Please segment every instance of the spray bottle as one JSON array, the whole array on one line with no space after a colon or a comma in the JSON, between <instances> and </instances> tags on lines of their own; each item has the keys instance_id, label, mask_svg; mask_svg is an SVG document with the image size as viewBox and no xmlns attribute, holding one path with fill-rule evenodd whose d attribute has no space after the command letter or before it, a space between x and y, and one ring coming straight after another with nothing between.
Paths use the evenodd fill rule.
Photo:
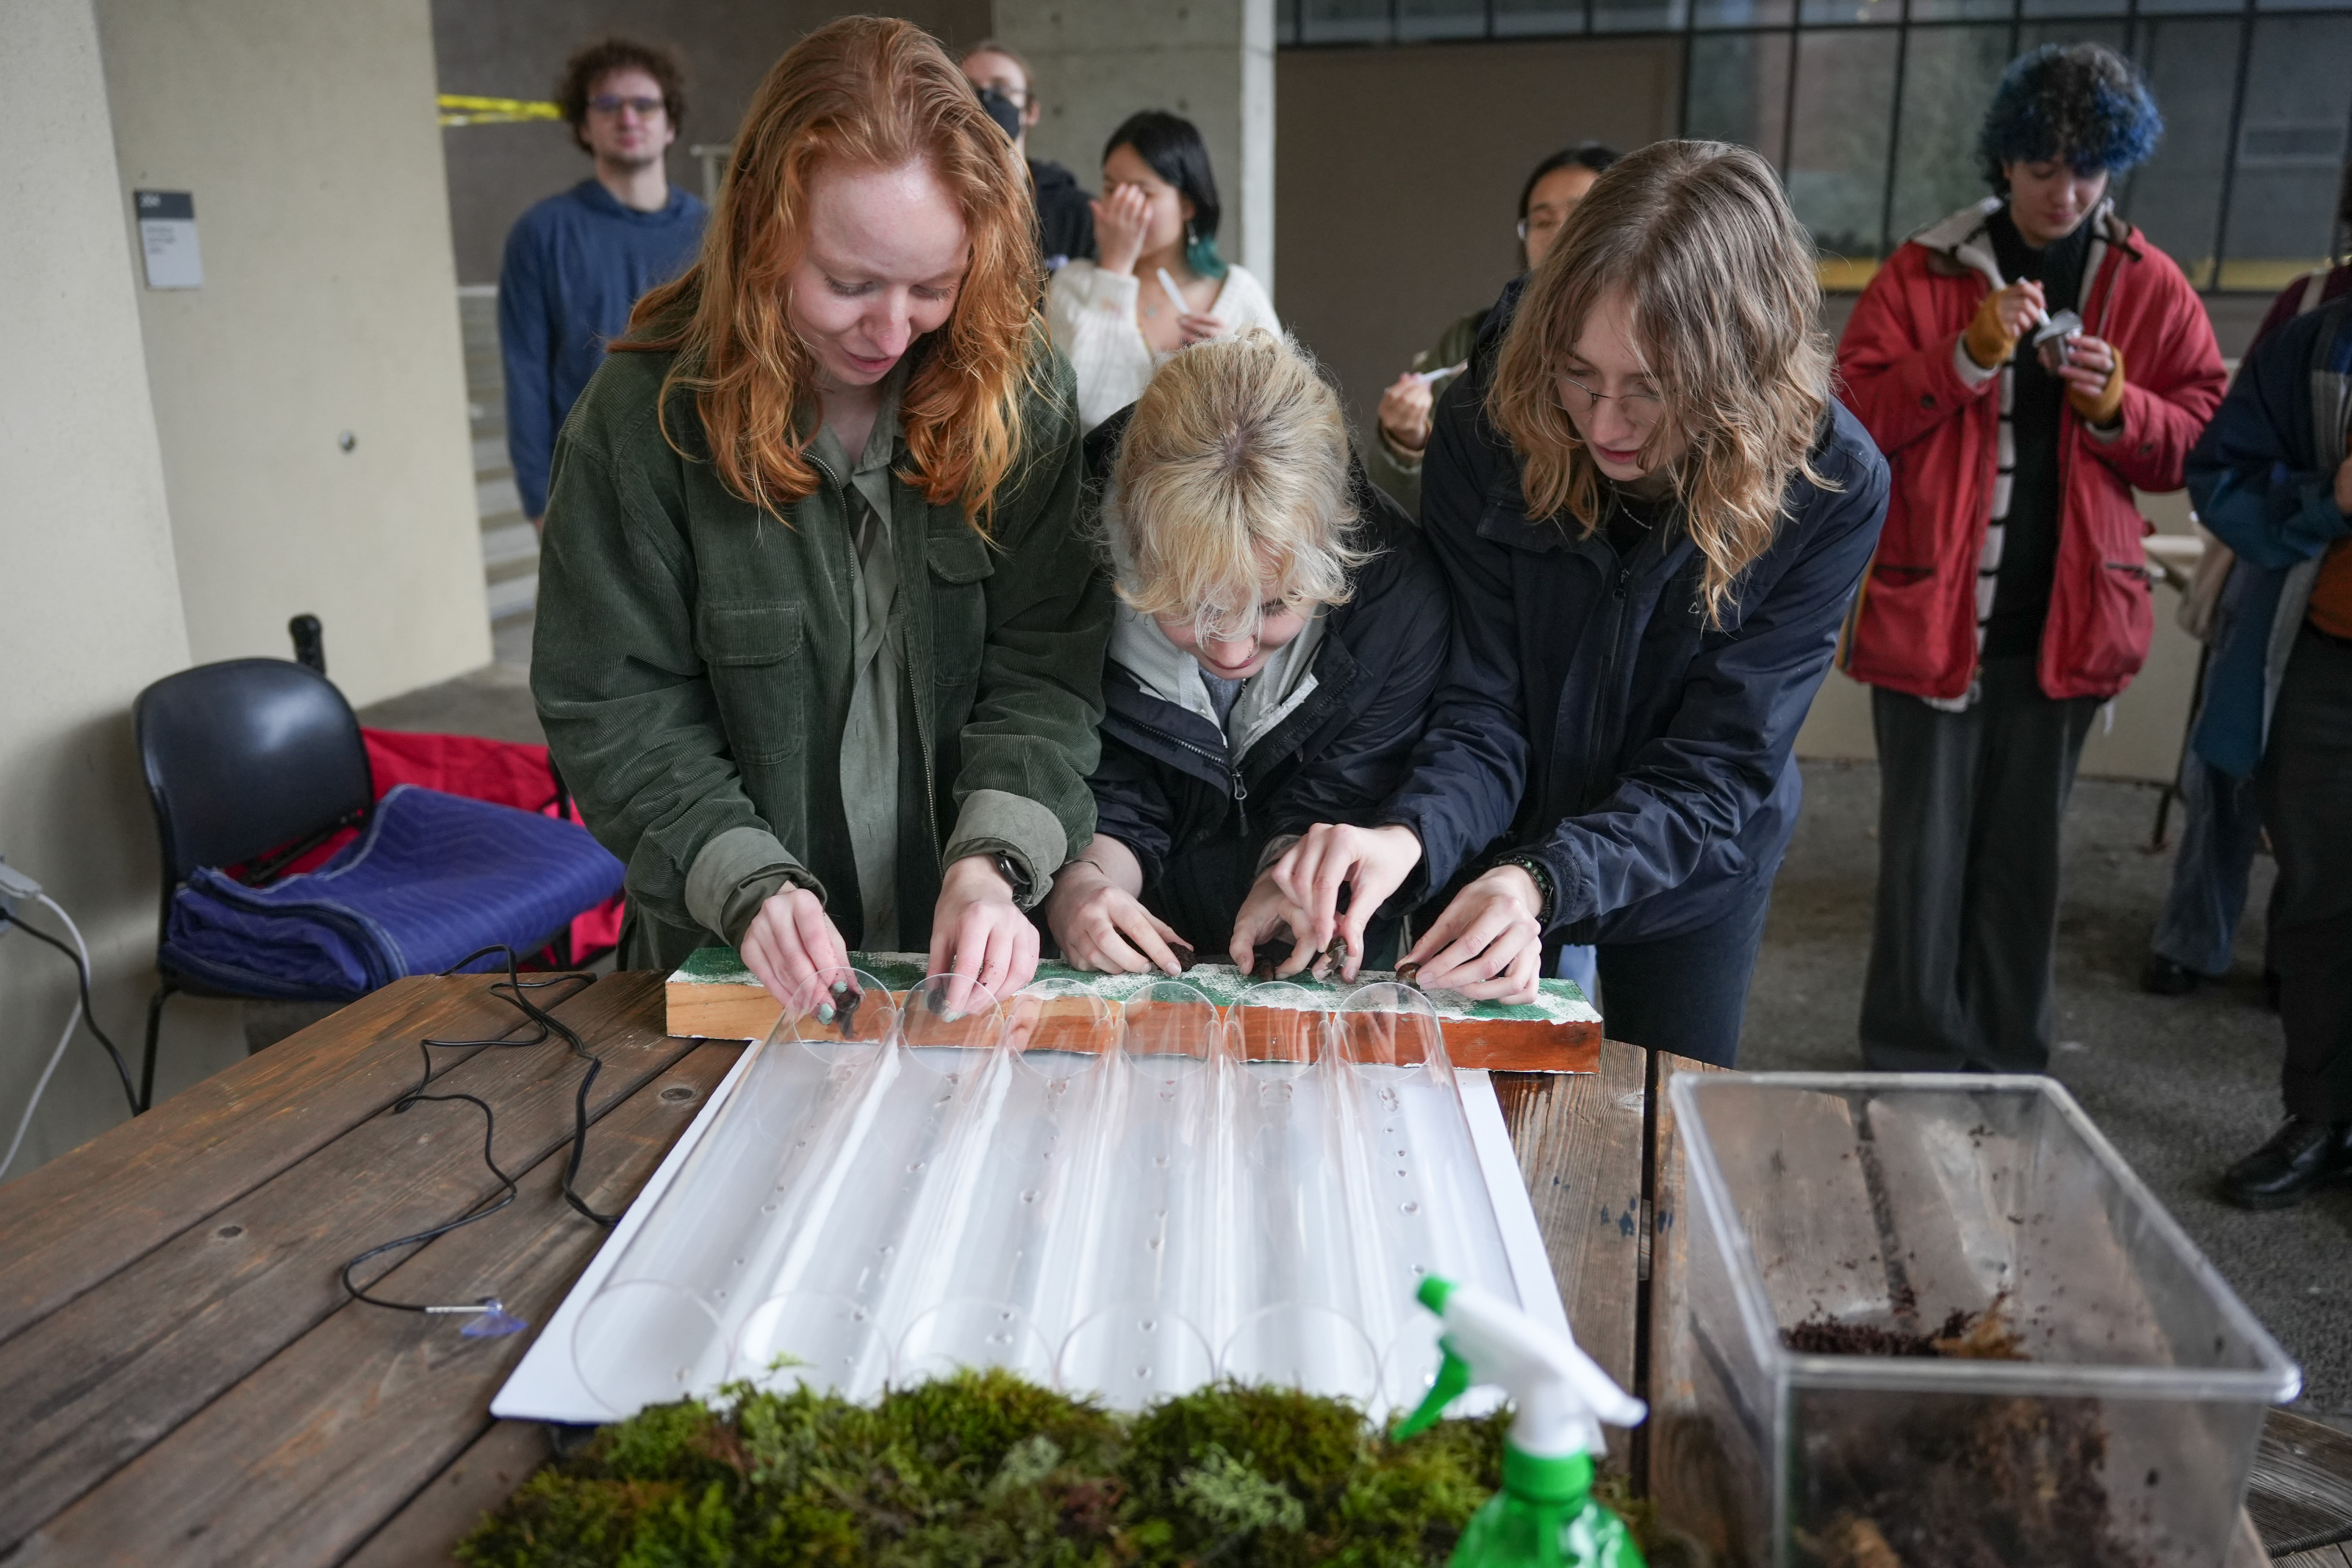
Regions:
<instances>
[{"instance_id":1,"label":"spray bottle","mask_svg":"<svg viewBox=\"0 0 2352 1568\"><path fill-rule=\"evenodd\" d=\"M1565 1334L1540 1325L1520 1310L1483 1290L1431 1276L1423 1280L1416 1295L1444 1323L1442 1368L1427 1397L1396 1431L1399 1440L1426 1430L1474 1379L1499 1386L1510 1395L1516 1414L1503 1453L1503 1488L1471 1520L1451 1560L1452 1568L1517 1568L1521 1564L1562 1568L1643 1568L1643 1560L1623 1521L1591 1499L1592 1453L1604 1445L1601 1422L1630 1427L1645 1418L1645 1405L1627 1395Z\"/></svg>"}]
</instances>

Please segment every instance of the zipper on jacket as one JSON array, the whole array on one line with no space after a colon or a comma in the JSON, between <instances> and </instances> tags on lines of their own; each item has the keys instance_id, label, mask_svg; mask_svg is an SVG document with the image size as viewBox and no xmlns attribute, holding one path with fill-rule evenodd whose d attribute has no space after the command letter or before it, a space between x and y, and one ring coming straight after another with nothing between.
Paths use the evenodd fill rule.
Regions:
<instances>
[{"instance_id":1,"label":"zipper on jacket","mask_svg":"<svg viewBox=\"0 0 2352 1568\"><path fill-rule=\"evenodd\" d=\"M1234 802L1238 815L1238 831L1245 838L1249 832L1246 805L1248 791L1238 758L1232 764L1231 778Z\"/></svg>"},{"instance_id":2,"label":"zipper on jacket","mask_svg":"<svg viewBox=\"0 0 2352 1568\"><path fill-rule=\"evenodd\" d=\"M1240 818L1240 830L1244 835L1247 831L1246 802L1249 793L1243 769L1244 758L1230 754L1219 755L1129 714L1124 721L1146 733L1217 766L1230 779L1233 800Z\"/></svg>"},{"instance_id":3,"label":"zipper on jacket","mask_svg":"<svg viewBox=\"0 0 2352 1568\"><path fill-rule=\"evenodd\" d=\"M1602 767L1600 751L1604 718L1616 695L1614 678L1623 632L1625 605L1633 571L1633 565L1621 558L1612 591L1610 618L1601 653L1601 676L1598 695L1588 716L1583 786L1578 811L1592 810L1599 802L1594 794L1596 770Z\"/></svg>"}]
</instances>

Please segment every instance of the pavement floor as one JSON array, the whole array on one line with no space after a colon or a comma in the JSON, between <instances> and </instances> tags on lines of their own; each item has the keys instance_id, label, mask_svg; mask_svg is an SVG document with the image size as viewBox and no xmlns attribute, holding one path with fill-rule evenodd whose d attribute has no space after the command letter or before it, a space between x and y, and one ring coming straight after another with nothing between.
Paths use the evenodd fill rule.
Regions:
<instances>
[{"instance_id":1,"label":"pavement floor","mask_svg":"<svg viewBox=\"0 0 2352 1568\"><path fill-rule=\"evenodd\" d=\"M2145 994L2137 982L2169 876L2171 852L2147 849L2158 798L2152 785L2084 779L2070 808L2057 967L2060 1028L2052 1070L2305 1371L2305 1393L2296 1410L2352 1431L2352 1188L2323 1195L2292 1211L2256 1215L2228 1207L2213 1194L2217 1174L2265 1139L2277 1123L2282 1034L2261 993L2262 910L2273 874L2268 859L2259 860L2232 973L2183 998ZM1853 1071L1861 1066L1855 1031L1874 897L1879 778L1873 763L1806 762L1806 803L1776 891L1743 1034L1739 1066L1751 1071ZM385 727L475 734L534 742L542 739L527 685L530 622L523 617L499 625L499 662L456 680L364 710L362 722Z\"/></svg>"}]
</instances>

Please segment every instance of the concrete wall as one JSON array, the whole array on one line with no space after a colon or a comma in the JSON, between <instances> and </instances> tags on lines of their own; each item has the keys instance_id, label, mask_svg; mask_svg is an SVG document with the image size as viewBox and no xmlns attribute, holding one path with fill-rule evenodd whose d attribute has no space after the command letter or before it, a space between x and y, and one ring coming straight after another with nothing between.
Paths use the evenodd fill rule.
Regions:
<instances>
[{"instance_id":1,"label":"concrete wall","mask_svg":"<svg viewBox=\"0 0 2352 1568\"><path fill-rule=\"evenodd\" d=\"M1276 209L1282 270L1276 303L1283 319L1339 375L1360 429L1368 433L1380 392L1454 319L1488 303L1518 267L1515 203L1528 169L1558 148L1592 138L1627 149L1675 133L1679 113L1681 41L1628 38L1286 51L1277 56Z\"/></svg>"},{"instance_id":2,"label":"concrete wall","mask_svg":"<svg viewBox=\"0 0 2352 1568\"><path fill-rule=\"evenodd\" d=\"M15 302L8 355L18 372L0 380L0 854L43 883L77 920L93 950L98 1015L120 1045L135 1051L152 967L157 873L152 828L132 752L128 705L142 686L187 663L188 644L167 517L163 466L151 408L95 25L89 0L0 0L0 96L16 118L15 156L0 186L0 295ZM0 1146L3 1153L73 1002L72 971L60 955L17 932L0 936ZM127 1114L116 1077L86 1033L70 1046L11 1175L86 1140ZM162 1086L182 1085L242 1054L235 1009L184 1002L173 1025ZM25 919L62 936L55 917L35 909Z\"/></svg>"},{"instance_id":3,"label":"concrete wall","mask_svg":"<svg viewBox=\"0 0 2352 1568\"><path fill-rule=\"evenodd\" d=\"M745 5L735 0L503 0L493 5L468 0L432 0L433 32L441 92L534 99L551 99L565 59L582 43L606 33L622 33L667 46L679 53L688 71L688 116L668 163L670 178L700 193L701 168L687 152L691 144L730 142L758 83L777 57L814 26L859 8L794 0ZM469 284L495 284L505 235L516 217L532 203L590 176L590 162L560 122L452 127L442 132L459 281ZM989 0L910 0L877 9L909 18L954 46L976 41L991 29Z\"/></svg>"},{"instance_id":4,"label":"concrete wall","mask_svg":"<svg viewBox=\"0 0 2352 1568\"><path fill-rule=\"evenodd\" d=\"M489 660L488 629L426 0L101 0L97 7L119 165L118 224L129 225L131 188L193 192L206 276L200 290L137 291L192 657L198 662L253 654L289 656L286 621L305 612L323 618L331 674L356 705L448 677Z\"/></svg>"},{"instance_id":5,"label":"concrete wall","mask_svg":"<svg viewBox=\"0 0 2352 1568\"><path fill-rule=\"evenodd\" d=\"M1043 116L1029 138L1031 156L1068 165L1087 189L1097 189L1105 141L1128 116L1145 109L1171 110L1194 121L1202 133L1218 185L1221 208L1220 249L1276 286L1278 162L1276 137L1279 70L1274 47L1274 0L1193 0L1176 5L1078 5L1064 0L995 0L993 35L1022 51L1037 73Z\"/></svg>"}]
</instances>

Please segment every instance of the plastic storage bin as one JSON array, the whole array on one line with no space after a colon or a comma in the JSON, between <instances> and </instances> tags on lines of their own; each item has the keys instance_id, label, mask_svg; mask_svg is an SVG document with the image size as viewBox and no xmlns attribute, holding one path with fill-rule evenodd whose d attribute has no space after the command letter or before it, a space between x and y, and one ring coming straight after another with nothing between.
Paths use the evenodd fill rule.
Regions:
<instances>
[{"instance_id":1,"label":"plastic storage bin","mask_svg":"<svg viewBox=\"0 0 2352 1568\"><path fill-rule=\"evenodd\" d=\"M1688 1074L1670 1086L1688 1158L1686 1333L1705 1437L1671 1448L1724 1469L1704 1484L1723 1500L1733 1553L1754 1564L1881 1562L1880 1542L1907 1565L1989 1562L2159 1568L2224 1562L2267 1405L2294 1397L2301 1374L2059 1085L2045 1078L1997 1076ZM1990 1312L2011 1336L2006 1355L1798 1354L1783 1336L1806 1323L1809 1343L1868 1328L1933 1338Z\"/></svg>"}]
</instances>

